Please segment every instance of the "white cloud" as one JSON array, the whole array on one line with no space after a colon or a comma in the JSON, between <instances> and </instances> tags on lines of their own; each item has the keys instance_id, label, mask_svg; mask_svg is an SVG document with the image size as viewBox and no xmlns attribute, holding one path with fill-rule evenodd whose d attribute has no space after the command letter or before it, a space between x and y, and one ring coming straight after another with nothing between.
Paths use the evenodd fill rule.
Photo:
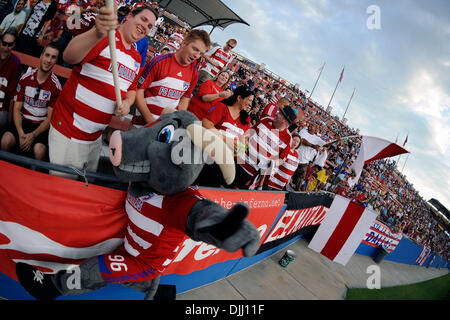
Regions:
<instances>
[{"instance_id":1,"label":"white cloud","mask_svg":"<svg viewBox=\"0 0 450 320\"><path fill-rule=\"evenodd\" d=\"M434 197L449 205L450 157L450 112L449 91L450 43L449 0L421 1L382 1L376 3L381 9L381 30L371 31L366 28L367 15L366 8L375 2L368 0L364 1L354 0L327 1L287 0L280 1L260 0L225 0L223 1L245 20L250 23L250 27L236 24L223 31L214 31L212 37L221 44L231 37L238 38L238 51L259 63L264 62L270 71L277 73L293 83L299 83L302 90L312 90L318 74L317 69L326 61L326 66L312 98L326 108L343 65L347 65L344 77L333 99L334 114L341 118L354 87L357 91L347 114L350 127L359 128L363 134L376 136L394 141L397 135L401 145L409 132L407 149L412 152L405 171L417 188L429 198Z\"/></svg>"},{"instance_id":2,"label":"white cloud","mask_svg":"<svg viewBox=\"0 0 450 320\"><path fill-rule=\"evenodd\" d=\"M426 121L432 134L432 142L435 149L450 162L450 95L434 80L432 75L426 69L419 69L412 75L411 80L406 87L406 95L399 96L399 101L401 101L405 107L409 107Z\"/></svg>"}]
</instances>

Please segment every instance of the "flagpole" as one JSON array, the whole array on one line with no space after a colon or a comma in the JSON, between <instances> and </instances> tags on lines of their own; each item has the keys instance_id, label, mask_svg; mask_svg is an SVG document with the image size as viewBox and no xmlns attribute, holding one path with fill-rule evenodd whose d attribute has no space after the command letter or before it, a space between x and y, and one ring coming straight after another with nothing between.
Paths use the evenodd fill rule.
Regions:
<instances>
[{"instance_id":1,"label":"flagpole","mask_svg":"<svg viewBox=\"0 0 450 320\"><path fill-rule=\"evenodd\" d=\"M350 99L347 106L343 116L342 117L342 122L344 119L350 104L354 96L354 95L356 88L354 88L354 90Z\"/></svg>"},{"instance_id":2,"label":"flagpole","mask_svg":"<svg viewBox=\"0 0 450 320\"><path fill-rule=\"evenodd\" d=\"M340 77L335 88L331 98L328 104L327 108L329 107L336 91L339 84L341 80L341 77ZM345 67L344 65L343 72L345 68ZM342 76L342 71L341 74Z\"/></svg>"},{"instance_id":3,"label":"flagpole","mask_svg":"<svg viewBox=\"0 0 450 320\"><path fill-rule=\"evenodd\" d=\"M408 153L407 157L404 163L401 173L403 174L403 171L405 167L407 161L409 157L410 153Z\"/></svg>"},{"instance_id":4,"label":"flagpole","mask_svg":"<svg viewBox=\"0 0 450 320\"><path fill-rule=\"evenodd\" d=\"M398 165L402 154L400 154L397 160L397 165ZM406 139L407 139L409 135L409 131L408 130L407 136L404 143L403 144L403 148L405 145Z\"/></svg>"},{"instance_id":5,"label":"flagpole","mask_svg":"<svg viewBox=\"0 0 450 320\"><path fill-rule=\"evenodd\" d=\"M313 88L309 96L310 99L315 89L321 75L325 65L325 61L323 65L321 68L320 72Z\"/></svg>"}]
</instances>

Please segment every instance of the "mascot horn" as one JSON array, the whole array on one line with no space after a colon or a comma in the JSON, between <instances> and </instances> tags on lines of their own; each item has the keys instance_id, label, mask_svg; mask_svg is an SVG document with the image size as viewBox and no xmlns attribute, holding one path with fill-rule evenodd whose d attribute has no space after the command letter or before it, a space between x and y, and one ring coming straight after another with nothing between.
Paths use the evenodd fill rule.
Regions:
<instances>
[{"instance_id":1,"label":"mascot horn","mask_svg":"<svg viewBox=\"0 0 450 320\"><path fill-rule=\"evenodd\" d=\"M170 114L164 114L156 121L143 128L125 132L115 131L110 140L110 158L119 181L130 182L125 207L129 219L123 244L112 253L93 257L86 260L79 266L80 276L79 286L73 286L73 270L59 272L55 274L46 274L28 264L17 263L16 272L21 285L36 299L53 299L61 295L70 295L81 294L100 289L111 283L118 283L146 294L145 299L153 299L158 289L160 275L175 257L179 245L186 235L196 241L202 241L232 253L242 248L244 256L252 256L257 252L260 238L258 231L246 218L249 212L248 205L239 203L229 210L203 197L198 190L190 187L200 173L207 159L213 159L220 167L226 182L230 183L234 180L235 168L233 154L222 140L213 133L203 128L194 115L186 111L177 111Z\"/></svg>"}]
</instances>

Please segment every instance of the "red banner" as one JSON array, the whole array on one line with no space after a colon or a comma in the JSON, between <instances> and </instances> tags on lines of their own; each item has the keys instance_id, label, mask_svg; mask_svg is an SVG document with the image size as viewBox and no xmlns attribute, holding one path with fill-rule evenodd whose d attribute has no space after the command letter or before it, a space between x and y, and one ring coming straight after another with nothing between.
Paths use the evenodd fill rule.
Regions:
<instances>
[{"instance_id":1,"label":"red banner","mask_svg":"<svg viewBox=\"0 0 450 320\"><path fill-rule=\"evenodd\" d=\"M55 272L79 264L86 258L110 252L122 244L127 222L127 218L124 207L126 192L83 183L29 170L0 160L0 272L16 280L15 263L24 262L34 265L44 272ZM248 219L258 228L263 240L284 203L284 193L249 192L226 190L200 189L203 195L228 209L236 202L246 202L251 209ZM187 238L180 246L177 256L164 273L173 273L186 274L226 260L242 257L241 251L231 254L218 249L204 243L197 243Z\"/></svg>"},{"instance_id":2,"label":"red banner","mask_svg":"<svg viewBox=\"0 0 450 320\"><path fill-rule=\"evenodd\" d=\"M250 208L249 221L253 223L260 233L261 239L260 245L283 206L285 193L253 192L225 190L200 189L203 196L229 209L237 202L245 202ZM188 274L194 271L204 269L214 264L225 261L242 257L242 251L231 253L218 249L211 245L201 242L196 242L186 237L182 244L178 250L178 254L163 274L177 273L175 274Z\"/></svg>"},{"instance_id":3,"label":"red banner","mask_svg":"<svg viewBox=\"0 0 450 320\"><path fill-rule=\"evenodd\" d=\"M77 264L87 258L112 251L122 243L127 220L124 208L126 192L83 183L41 173L26 169L0 160L0 271L15 279L15 263L20 261L32 263L44 271L55 272L70 265Z\"/></svg>"},{"instance_id":4,"label":"red banner","mask_svg":"<svg viewBox=\"0 0 450 320\"><path fill-rule=\"evenodd\" d=\"M273 229L267 238L263 243L266 243L280 239L289 235L305 227L312 225L319 225L324 218L328 208L323 206L315 206L315 207L303 209L293 210L285 210Z\"/></svg>"}]
</instances>

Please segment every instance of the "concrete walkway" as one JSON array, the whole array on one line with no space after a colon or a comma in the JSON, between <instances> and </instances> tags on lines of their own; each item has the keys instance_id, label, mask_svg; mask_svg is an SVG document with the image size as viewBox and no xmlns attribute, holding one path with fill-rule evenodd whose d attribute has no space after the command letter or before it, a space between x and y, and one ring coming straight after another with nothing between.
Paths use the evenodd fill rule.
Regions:
<instances>
[{"instance_id":1,"label":"concrete walkway","mask_svg":"<svg viewBox=\"0 0 450 320\"><path fill-rule=\"evenodd\" d=\"M234 275L211 284L177 295L177 300L338 300L345 299L346 287L366 288L367 279L372 273L367 272L367 267L377 264L369 257L355 254L345 267L331 261L327 258L307 248L308 244L303 238L287 247L258 263ZM427 268L383 261L379 265L381 273L381 287L389 287L421 282L445 275L449 272L448 269ZM283 268L277 263L287 249L293 250L298 257L289 264L287 268Z\"/></svg>"}]
</instances>

